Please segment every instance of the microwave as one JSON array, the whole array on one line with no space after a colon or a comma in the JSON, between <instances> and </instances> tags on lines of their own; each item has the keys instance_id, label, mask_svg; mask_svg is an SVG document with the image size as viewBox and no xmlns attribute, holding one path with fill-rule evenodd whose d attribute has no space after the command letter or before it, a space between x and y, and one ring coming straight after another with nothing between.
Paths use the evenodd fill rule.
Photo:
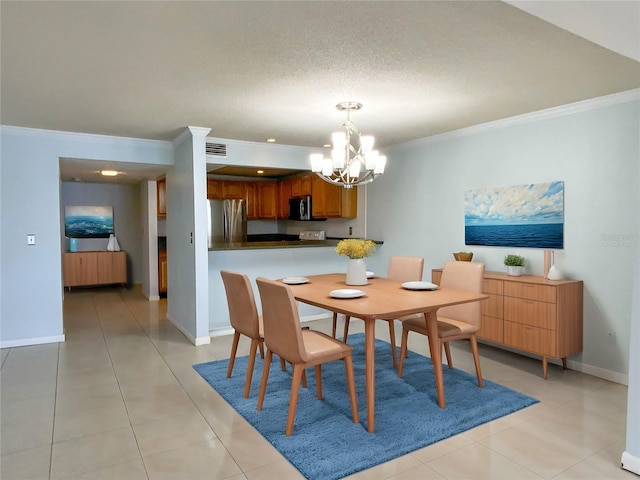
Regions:
<instances>
[{"instance_id":1,"label":"microwave","mask_svg":"<svg viewBox=\"0 0 640 480\"><path fill-rule=\"evenodd\" d=\"M311 220L311 196L306 196L302 197L293 198L289 199L289 219L292 220L301 220L299 221Z\"/></svg>"}]
</instances>

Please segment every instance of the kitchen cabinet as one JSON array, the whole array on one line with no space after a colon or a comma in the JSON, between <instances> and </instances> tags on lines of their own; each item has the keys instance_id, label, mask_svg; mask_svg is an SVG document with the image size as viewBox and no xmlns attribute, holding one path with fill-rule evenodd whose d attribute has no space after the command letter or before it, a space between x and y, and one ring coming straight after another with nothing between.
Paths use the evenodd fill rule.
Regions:
<instances>
[{"instance_id":1,"label":"kitchen cabinet","mask_svg":"<svg viewBox=\"0 0 640 480\"><path fill-rule=\"evenodd\" d=\"M246 182L245 186L247 206L247 219L259 219L259 204L260 202L258 194L258 189L257 182Z\"/></svg>"},{"instance_id":2,"label":"kitchen cabinet","mask_svg":"<svg viewBox=\"0 0 640 480\"><path fill-rule=\"evenodd\" d=\"M214 179L207 179L207 199L218 199L216 200L222 199L222 181Z\"/></svg>"},{"instance_id":3,"label":"kitchen cabinet","mask_svg":"<svg viewBox=\"0 0 640 480\"><path fill-rule=\"evenodd\" d=\"M296 177L291 178L292 184L292 192L291 196L296 197L307 196L312 194L312 174ZM313 174L314 178L317 175Z\"/></svg>"},{"instance_id":4,"label":"kitchen cabinet","mask_svg":"<svg viewBox=\"0 0 640 480\"><path fill-rule=\"evenodd\" d=\"M90 251L86 252L65 252L63 255L63 279L64 287L70 288L74 286L117 284L126 285L127 281L126 252L121 251L117 252L105 251Z\"/></svg>"},{"instance_id":5,"label":"kitchen cabinet","mask_svg":"<svg viewBox=\"0 0 640 480\"><path fill-rule=\"evenodd\" d=\"M167 255L166 251L160 251L158 259L158 287L159 293L163 294L167 294L168 280L168 270Z\"/></svg>"},{"instance_id":6,"label":"kitchen cabinet","mask_svg":"<svg viewBox=\"0 0 640 480\"><path fill-rule=\"evenodd\" d=\"M312 191L312 217L323 218L355 218L357 215L357 187L347 189L338 185L333 185L323 180L315 174L311 179Z\"/></svg>"},{"instance_id":7,"label":"kitchen cabinet","mask_svg":"<svg viewBox=\"0 0 640 480\"><path fill-rule=\"evenodd\" d=\"M542 356L543 378L547 379L547 361L548 357L561 359L565 369L567 357L582 351L583 322L583 281L567 280L552 281L540 276L527 275L515 277L498 272L485 272L483 283L483 293L489 294L489 299L482 302L481 328L478 333L478 337L494 343ZM432 282L439 285L442 269L433 269L432 274Z\"/></svg>"},{"instance_id":8,"label":"kitchen cabinet","mask_svg":"<svg viewBox=\"0 0 640 480\"><path fill-rule=\"evenodd\" d=\"M224 180L222 183L222 199L246 199L246 191L245 182L239 181L230 181Z\"/></svg>"},{"instance_id":9,"label":"kitchen cabinet","mask_svg":"<svg viewBox=\"0 0 640 480\"><path fill-rule=\"evenodd\" d=\"M290 179L285 179L278 182L278 218L283 219L287 219L289 216L289 200L292 196L292 183Z\"/></svg>"},{"instance_id":10,"label":"kitchen cabinet","mask_svg":"<svg viewBox=\"0 0 640 480\"><path fill-rule=\"evenodd\" d=\"M265 182L258 182L258 196L259 200L258 205L258 217L261 219L277 219L277 182L273 181L269 181Z\"/></svg>"},{"instance_id":11,"label":"kitchen cabinet","mask_svg":"<svg viewBox=\"0 0 640 480\"><path fill-rule=\"evenodd\" d=\"M166 218L166 178L162 178L157 180L157 216L162 218Z\"/></svg>"}]
</instances>

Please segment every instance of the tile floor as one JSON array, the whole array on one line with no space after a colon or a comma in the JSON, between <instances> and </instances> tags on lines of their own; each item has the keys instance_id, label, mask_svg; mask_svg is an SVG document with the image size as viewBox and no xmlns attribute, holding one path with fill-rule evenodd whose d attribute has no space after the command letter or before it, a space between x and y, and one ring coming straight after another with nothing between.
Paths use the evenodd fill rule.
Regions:
<instances>
[{"instance_id":1,"label":"tile floor","mask_svg":"<svg viewBox=\"0 0 640 480\"><path fill-rule=\"evenodd\" d=\"M64 303L65 343L1 350L1 479L49 479L54 480L123 479L291 480L302 478L292 466L191 369L194 363L229 358L230 336L213 338L211 345L194 347L166 319L166 301L149 302L135 289L101 289L66 292ZM551 365L549 379L542 380L540 361L481 345L481 359L484 377L539 398L538 404L350 477L351 480L478 479L634 479L638 477L619 468L621 454L624 449L627 387ZM473 372L472 358L464 342L453 347L455 366ZM410 339L410 349L424 353L427 343L418 336ZM309 323L314 328L329 332L329 319ZM377 332L383 339L387 330L384 321ZM357 331L362 322L352 321L352 331ZM242 342L241 350L246 353L249 342Z\"/></svg>"}]
</instances>

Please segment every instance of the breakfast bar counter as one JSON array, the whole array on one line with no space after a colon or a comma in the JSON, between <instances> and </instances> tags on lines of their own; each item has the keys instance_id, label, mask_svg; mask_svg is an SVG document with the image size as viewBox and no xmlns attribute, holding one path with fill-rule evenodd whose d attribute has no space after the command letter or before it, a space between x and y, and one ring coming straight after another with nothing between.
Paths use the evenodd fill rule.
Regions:
<instances>
[{"instance_id":1,"label":"breakfast bar counter","mask_svg":"<svg viewBox=\"0 0 640 480\"><path fill-rule=\"evenodd\" d=\"M240 250L251 249L270 249L293 248L335 247L339 241L339 239L332 239L312 241L308 240L301 240L296 240L255 241L227 243L222 242L213 244L208 251Z\"/></svg>"}]
</instances>

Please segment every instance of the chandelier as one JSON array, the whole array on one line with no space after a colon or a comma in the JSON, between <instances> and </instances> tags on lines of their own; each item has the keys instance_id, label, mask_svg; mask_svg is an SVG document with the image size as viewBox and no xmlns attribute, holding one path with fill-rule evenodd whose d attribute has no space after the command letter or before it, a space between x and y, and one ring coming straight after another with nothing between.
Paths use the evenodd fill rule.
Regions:
<instances>
[{"instance_id":1,"label":"chandelier","mask_svg":"<svg viewBox=\"0 0 640 480\"><path fill-rule=\"evenodd\" d=\"M350 120L350 112L362 109L362 104L355 102L341 102L335 106L340 111L347 111L347 119L341 126L342 131L332 133L332 145L331 158L326 158L321 154L310 154L311 170L324 180L330 183L340 185L347 188L372 182L376 177L384 173L386 162L386 156L380 155L378 151L373 149L374 136L361 135L357 128Z\"/></svg>"}]
</instances>

